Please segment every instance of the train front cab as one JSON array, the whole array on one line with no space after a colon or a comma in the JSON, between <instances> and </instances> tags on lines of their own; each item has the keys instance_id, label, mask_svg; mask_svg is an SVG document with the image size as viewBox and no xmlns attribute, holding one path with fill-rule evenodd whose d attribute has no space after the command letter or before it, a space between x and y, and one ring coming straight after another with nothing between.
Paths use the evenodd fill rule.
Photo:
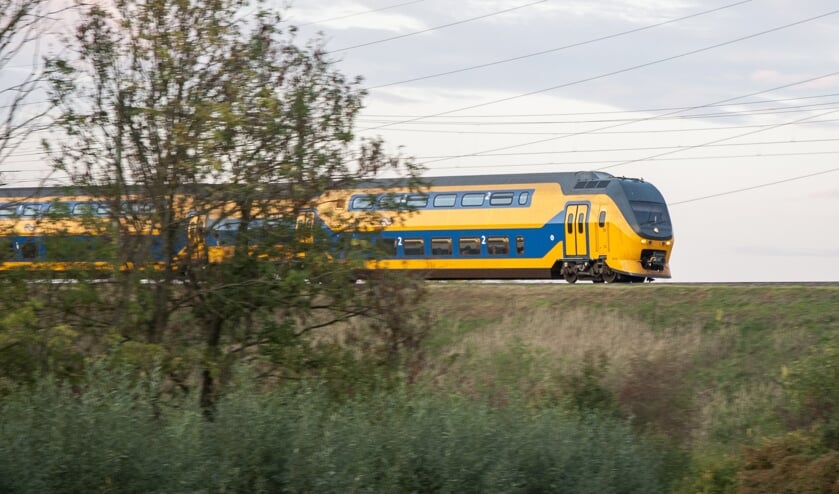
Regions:
<instances>
[{"instance_id":1,"label":"train front cab","mask_svg":"<svg viewBox=\"0 0 839 494\"><path fill-rule=\"evenodd\" d=\"M552 273L554 277L561 277L571 284L582 278L598 282L636 282L671 277L669 259L673 244L673 233L668 211L662 195L653 185L640 180L620 178L611 180L600 190L588 190L584 187L574 188L579 196L569 195L564 208L564 237L563 258L555 264Z\"/></svg>"}]
</instances>

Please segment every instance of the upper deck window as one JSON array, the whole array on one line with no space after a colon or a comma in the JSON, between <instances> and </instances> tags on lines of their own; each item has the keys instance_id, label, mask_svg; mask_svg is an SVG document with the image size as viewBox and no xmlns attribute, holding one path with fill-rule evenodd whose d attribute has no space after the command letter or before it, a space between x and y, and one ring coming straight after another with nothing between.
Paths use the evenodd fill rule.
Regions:
<instances>
[{"instance_id":1,"label":"upper deck window","mask_svg":"<svg viewBox=\"0 0 839 494\"><path fill-rule=\"evenodd\" d=\"M513 201L514 193L512 192L496 192L491 194L490 201L490 206L505 206L512 205Z\"/></svg>"},{"instance_id":2,"label":"upper deck window","mask_svg":"<svg viewBox=\"0 0 839 494\"><path fill-rule=\"evenodd\" d=\"M0 208L0 217L11 217L17 215L18 205L2 205Z\"/></svg>"},{"instance_id":3,"label":"upper deck window","mask_svg":"<svg viewBox=\"0 0 839 494\"><path fill-rule=\"evenodd\" d=\"M428 203L428 196L420 194L410 194L406 198L405 204L410 208L425 208Z\"/></svg>"},{"instance_id":4,"label":"upper deck window","mask_svg":"<svg viewBox=\"0 0 839 494\"><path fill-rule=\"evenodd\" d=\"M518 200L518 204L521 205L526 205L528 202L530 197L530 193L528 191L524 191L519 194Z\"/></svg>"},{"instance_id":5,"label":"upper deck window","mask_svg":"<svg viewBox=\"0 0 839 494\"><path fill-rule=\"evenodd\" d=\"M40 204L24 204L21 209L20 214L23 217L34 217L40 215L42 211L42 209L45 210L44 205Z\"/></svg>"},{"instance_id":6,"label":"upper deck window","mask_svg":"<svg viewBox=\"0 0 839 494\"><path fill-rule=\"evenodd\" d=\"M75 204L74 204L70 212L75 216L107 216L109 213L109 209L107 205L94 202L80 202Z\"/></svg>"},{"instance_id":7,"label":"upper deck window","mask_svg":"<svg viewBox=\"0 0 839 494\"><path fill-rule=\"evenodd\" d=\"M351 203L351 208L364 210L365 209L372 209L373 205L373 201L371 197L367 195L360 195L352 198Z\"/></svg>"},{"instance_id":8,"label":"upper deck window","mask_svg":"<svg viewBox=\"0 0 839 494\"><path fill-rule=\"evenodd\" d=\"M455 206L457 195L452 193L453 194L437 194L434 198L433 203L434 207L451 207Z\"/></svg>"},{"instance_id":9,"label":"upper deck window","mask_svg":"<svg viewBox=\"0 0 839 494\"><path fill-rule=\"evenodd\" d=\"M465 193L462 197L461 202L461 206L468 207L482 206L484 202L484 193Z\"/></svg>"}]
</instances>

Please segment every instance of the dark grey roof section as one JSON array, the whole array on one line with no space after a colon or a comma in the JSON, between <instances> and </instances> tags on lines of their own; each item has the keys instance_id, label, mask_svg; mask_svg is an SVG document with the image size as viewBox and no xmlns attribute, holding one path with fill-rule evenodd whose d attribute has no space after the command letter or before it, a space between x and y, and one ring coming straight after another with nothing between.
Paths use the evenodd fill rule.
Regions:
<instances>
[{"instance_id":1,"label":"dark grey roof section","mask_svg":"<svg viewBox=\"0 0 839 494\"><path fill-rule=\"evenodd\" d=\"M611 185L626 180L641 182L640 180L614 176L606 172L594 171L579 171L575 172L557 172L512 174L432 177L422 177L419 181L432 187L449 186L493 186L498 187L511 186L529 183L559 183L565 195L590 194L596 189L612 189ZM21 199L55 195L86 195L84 191L70 187L50 187L38 188L30 187L28 188L0 188L0 197L17 198ZM394 179L375 179L358 183L355 188L404 188L408 186L408 179L398 178ZM195 190L206 193L222 186L216 185L207 185L203 186L192 186Z\"/></svg>"},{"instance_id":2,"label":"dark grey roof section","mask_svg":"<svg viewBox=\"0 0 839 494\"><path fill-rule=\"evenodd\" d=\"M497 186L516 185L528 183L559 183L565 193L572 195L575 184L582 181L603 181L615 178L610 174L605 172L589 171L581 171L579 172L559 172L516 174L457 176L433 177L422 177L421 181L433 187L442 186ZM380 179L367 181L358 184L358 188L389 188L404 187L408 184L405 179Z\"/></svg>"}]
</instances>

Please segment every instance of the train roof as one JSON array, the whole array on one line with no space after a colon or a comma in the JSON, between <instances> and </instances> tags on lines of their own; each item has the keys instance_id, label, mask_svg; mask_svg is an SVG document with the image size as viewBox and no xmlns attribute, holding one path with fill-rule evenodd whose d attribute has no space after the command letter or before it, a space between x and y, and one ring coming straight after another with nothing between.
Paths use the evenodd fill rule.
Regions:
<instances>
[{"instance_id":1,"label":"train roof","mask_svg":"<svg viewBox=\"0 0 839 494\"><path fill-rule=\"evenodd\" d=\"M606 172L596 171L577 171L575 172L553 172L509 174L494 174L459 176L420 177L418 181L431 187L454 186L498 186L528 183L558 183L566 194L582 188L602 188L613 180L627 180L642 182L642 180L623 177L616 177ZM89 194L81 189L67 186L54 186L52 187L34 187L0 188L0 198L16 198L20 199L29 198L83 195ZM403 178L391 178L387 179L372 179L359 182L353 188L365 189L378 188L403 188L409 186L411 179ZM197 186L202 189L219 187L218 185ZM276 184L278 188L283 184Z\"/></svg>"},{"instance_id":2,"label":"train roof","mask_svg":"<svg viewBox=\"0 0 839 494\"><path fill-rule=\"evenodd\" d=\"M608 173L596 171L579 171L577 172L556 172L513 174L496 174L457 176L420 177L421 181L431 186L463 186L486 185L501 185L529 183L558 183L564 188L572 189L578 182L608 180L617 178ZM408 183L405 178L397 179L376 179L362 182L358 184L358 188L386 188L404 186Z\"/></svg>"}]
</instances>

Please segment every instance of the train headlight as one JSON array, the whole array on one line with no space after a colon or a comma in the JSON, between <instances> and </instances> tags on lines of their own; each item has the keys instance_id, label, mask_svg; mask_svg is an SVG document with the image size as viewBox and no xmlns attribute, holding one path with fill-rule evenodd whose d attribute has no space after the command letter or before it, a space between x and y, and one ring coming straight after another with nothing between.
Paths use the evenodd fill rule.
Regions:
<instances>
[{"instance_id":1,"label":"train headlight","mask_svg":"<svg viewBox=\"0 0 839 494\"><path fill-rule=\"evenodd\" d=\"M647 244L647 240L645 239L641 239L641 244L645 244L643 245Z\"/></svg>"}]
</instances>

